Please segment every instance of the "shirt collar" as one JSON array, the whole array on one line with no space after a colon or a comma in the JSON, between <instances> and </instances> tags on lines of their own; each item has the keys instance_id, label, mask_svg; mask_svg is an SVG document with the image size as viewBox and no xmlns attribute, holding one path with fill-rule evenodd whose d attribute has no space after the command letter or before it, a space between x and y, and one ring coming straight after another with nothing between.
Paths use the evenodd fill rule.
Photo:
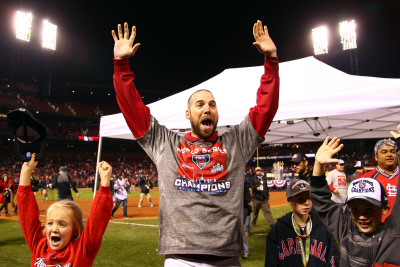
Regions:
<instances>
[{"instance_id":1,"label":"shirt collar","mask_svg":"<svg viewBox=\"0 0 400 267\"><path fill-rule=\"evenodd\" d=\"M191 142L202 141L196 137L192 136L190 131L184 135L184 138ZM215 131L213 135L207 139L203 141L208 141L215 142L217 140L218 136L218 131Z\"/></svg>"}]
</instances>

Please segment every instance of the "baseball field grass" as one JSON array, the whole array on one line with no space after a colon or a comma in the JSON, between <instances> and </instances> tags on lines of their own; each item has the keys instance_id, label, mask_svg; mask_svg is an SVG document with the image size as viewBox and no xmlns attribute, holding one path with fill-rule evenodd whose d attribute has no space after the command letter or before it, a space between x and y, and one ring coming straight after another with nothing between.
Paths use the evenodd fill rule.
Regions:
<instances>
[{"instance_id":1,"label":"baseball field grass","mask_svg":"<svg viewBox=\"0 0 400 267\"><path fill-rule=\"evenodd\" d=\"M104 235L101 247L93 266L163 266L164 256L157 255L158 237L158 219L148 219L146 220L134 220L110 221ZM18 221L1 220L4 214L0 218L0 267L17 266L30 266L31 255L21 231L20 226ZM249 259L241 259L242 266L246 267L255 266L264 266L265 248L266 237L270 229L266 223L261 212L256 227L251 229L251 236L248 237L249 249ZM290 207L286 205L270 208L275 219L290 211Z\"/></svg>"},{"instance_id":2,"label":"baseball field grass","mask_svg":"<svg viewBox=\"0 0 400 267\"><path fill-rule=\"evenodd\" d=\"M88 188L78 188L79 196L80 194L79 199L93 199L93 192ZM56 201L57 199L57 190L53 189L55 190L50 190L49 195L49 197L48 195L50 201ZM140 188L136 187L134 191L130 192L128 196L131 197L139 197L140 195ZM36 192L35 196L37 200L43 200L43 197L41 191L37 192ZM158 195L158 188L153 188L156 190L151 190L151 195L154 196ZM76 193L71 190L72 191L72 195L74 199L77 199L76 194Z\"/></svg>"}]
</instances>

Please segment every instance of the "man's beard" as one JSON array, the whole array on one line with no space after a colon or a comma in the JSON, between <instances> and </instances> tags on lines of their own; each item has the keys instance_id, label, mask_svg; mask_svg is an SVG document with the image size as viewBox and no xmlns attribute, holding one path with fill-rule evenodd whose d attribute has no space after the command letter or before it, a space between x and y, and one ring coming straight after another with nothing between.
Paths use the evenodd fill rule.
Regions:
<instances>
[{"instance_id":1,"label":"man's beard","mask_svg":"<svg viewBox=\"0 0 400 267\"><path fill-rule=\"evenodd\" d=\"M191 119L190 121L192 130L201 140L205 140L211 137L214 133L215 132L217 123L215 124L212 123L212 128L211 132L207 133L203 133L200 128L200 123L196 125L196 123L195 125Z\"/></svg>"}]
</instances>

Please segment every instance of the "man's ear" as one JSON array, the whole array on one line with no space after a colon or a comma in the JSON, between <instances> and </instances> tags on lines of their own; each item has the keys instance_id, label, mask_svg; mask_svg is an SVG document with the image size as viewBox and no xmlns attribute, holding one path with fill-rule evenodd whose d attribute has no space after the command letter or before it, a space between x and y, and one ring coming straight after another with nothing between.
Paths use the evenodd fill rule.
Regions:
<instances>
[{"instance_id":1,"label":"man's ear","mask_svg":"<svg viewBox=\"0 0 400 267\"><path fill-rule=\"evenodd\" d=\"M383 206L382 209L382 213L383 215L387 215L390 209L390 206L387 204Z\"/></svg>"},{"instance_id":2,"label":"man's ear","mask_svg":"<svg viewBox=\"0 0 400 267\"><path fill-rule=\"evenodd\" d=\"M186 110L185 115L186 119L190 120L190 114L189 110Z\"/></svg>"},{"instance_id":3,"label":"man's ear","mask_svg":"<svg viewBox=\"0 0 400 267\"><path fill-rule=\"evenodd\" d=\"M374 155L375 162L376 161L378 161L377 156L378 155Z\"/></svg>"},{"instance_id":4,"label":"man's ear","mask_svg":"<svg viewBox=\"0 0 400 267\"><path fill-rule=\"evenodd\" d=\"M308 166L308 160L305 160L304 163L305 166Z\"/></svg>"}]
</instances>

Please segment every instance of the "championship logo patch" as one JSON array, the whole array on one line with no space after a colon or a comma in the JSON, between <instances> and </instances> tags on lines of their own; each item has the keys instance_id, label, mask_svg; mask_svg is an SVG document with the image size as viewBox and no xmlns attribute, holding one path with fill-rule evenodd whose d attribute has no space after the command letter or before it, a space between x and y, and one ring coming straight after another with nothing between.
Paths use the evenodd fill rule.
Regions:
<instances>
[{"instance_id":1,"label":"championship logo patch","mask_svg":"<svg viewBox=\"0 0 400 267\"><path fill-rule=\"evenodd\" d=\"M380 200L380 192L379 188L379 184L377 181L370 179L371 180L363 179L359 179L359 181L356 180L356 181L351 184L351 188L350 191L351 193L349 197L354 195L357 194L362 194L363 196L378 199Z\"/></svg>"},{"instance_id":2,"label":"championship logo patch","mask_svg":"<svg viewBox=\"0 0 400 267\"><path fill-rule=\"evenodd\" d=\"M215 165L210 168L210 172L214 173L219 172L223 172L224 170L224 166L219 163L216 163Z\"/></svg>"},{"instance_id":3,"label":"championship logo patch","mask_svg":"<svg viewBox=\"0 0 400 267\"><path fill-rule=\"evenodd\" d=\"M192 162L201 170L203 170L207 165L210 161L210 154L202 154L198 155L192 155Z\"/></svg>"}]
</instances>

